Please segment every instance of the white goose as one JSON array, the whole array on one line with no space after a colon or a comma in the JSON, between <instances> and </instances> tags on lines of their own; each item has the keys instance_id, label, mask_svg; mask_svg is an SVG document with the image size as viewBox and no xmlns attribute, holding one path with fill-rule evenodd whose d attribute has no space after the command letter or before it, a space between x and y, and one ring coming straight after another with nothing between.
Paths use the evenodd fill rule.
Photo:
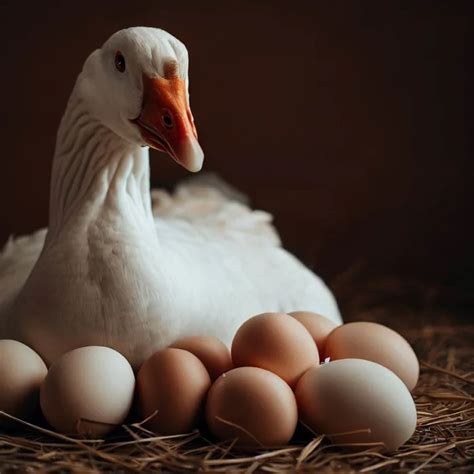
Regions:
<instances>
[{"instance_id":1,"label":"white goose","mask_svg":"<svg viewBox=\"0 0 474 474\"><path fill-rule=\"evenodd\" d=\"M148 146L166 152L189 171L200 171L203 159L189 105L187 49L179 40L161 29L138 27L119 31L87 59L74 87L58 131L51 183L49 228L27 237L10 239L0 257L0 337L21 340L36 350L49 363L66 351L82 345L105 345L120 351L136 367L155 350L165 346L182 336L200 333L213 334L229 344L238 326L252 315L266 311L287 311L303 309L319 312L339 323L341 318L332 294L321 280L281 247L267 213L251 210L209 186L182 185L172 197L158 190L155 217L150 194Z\"/></svg>"}]
</instances>

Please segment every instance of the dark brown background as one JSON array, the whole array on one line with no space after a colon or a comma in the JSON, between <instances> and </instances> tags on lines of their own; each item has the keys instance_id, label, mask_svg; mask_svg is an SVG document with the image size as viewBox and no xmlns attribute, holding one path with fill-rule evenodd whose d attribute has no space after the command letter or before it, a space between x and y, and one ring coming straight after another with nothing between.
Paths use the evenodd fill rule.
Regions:
<instances>
[{"instance_id":1,"label":"dark brown background","mask_svg":"<svg viewBox=\"0 0 474 474\"><path fill-rule=\"evenodd\" d=\"M0 244L11 234L27 233L47 223L49 176L56 129L72 86L86 56L116 30L131 25L161 26L181 39L189 48L192 105L206 157L205 168L216 172L251 196L255 205L273 213L287 247L328 278L362 259L377 270L427 276L441 280L470 276L474 264L474 234L471 226L473 206L473 159L469 143L472 126L470 87L472 83L472 1L336 1L330 2L276 1L272 2L140 1L120 0L96 2L2 2L0 39L2 64L0 79L1 106ZM169 186L188 174L166 157L158 154L152 157L153 184Z\"/></svg>"}]
</instances>

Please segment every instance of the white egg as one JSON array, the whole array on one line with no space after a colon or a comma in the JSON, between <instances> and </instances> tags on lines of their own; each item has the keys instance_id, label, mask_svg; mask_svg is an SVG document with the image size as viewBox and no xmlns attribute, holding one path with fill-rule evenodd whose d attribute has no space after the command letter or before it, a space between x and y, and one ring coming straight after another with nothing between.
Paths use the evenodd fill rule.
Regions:
<instances>
[{"instance_id":1,"label":"white egg","mask_svg":"<svg viewBox=\"0 0 474 474\"><path fill-rule=\"evenodd\" d=\"M35 411L38 406L40 386L47 374L47 368L45 364L38 354L23 343L13 340L0 340L0 410L19 418L26 419ZM0 418L0 422L6 422Z\"/></svg>"},{"instance_id":2,"label":"white egg","mask_svg":"<svg viewBox=\"0 0 474 474\"><path fill-rule=\"evenodd\" d=\"M133 399L135 383L134 373L128 361L118 352L110 348L99 346L90 346L76 349L65 354L53 363L41 388L40 402L42 410L48 422L57 430L64 433L80 434L95 437L102 436L114 429L116 425L121 424L129 413Z\"/></svg>"},{"instance_id":3,"label":"white egg","mask_svg":"<svg viewBox=\"0 0 474 474\"><path fill-rule=\"evenodd\" d=\"M415 431L417 417L415 404L411 395L405 384L393 372L379 364L361 359L342 359L309 369L298 382L296 389L296 397L301 420L316 432L326 434L335 444L358 443L383 443L386 450L394 450L407 441Z\"/></svg>"}]
</instances>

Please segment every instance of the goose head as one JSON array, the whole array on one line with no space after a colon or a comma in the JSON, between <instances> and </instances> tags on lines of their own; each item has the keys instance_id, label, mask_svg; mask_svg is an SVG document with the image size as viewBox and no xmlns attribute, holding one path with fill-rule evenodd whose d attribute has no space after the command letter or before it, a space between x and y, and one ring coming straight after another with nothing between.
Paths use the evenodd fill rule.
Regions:
<instances>
[{"instance_id":1,"label":"goose head","mask_svg":"<svg viewBox=\"0 0 474 474\"><path fill-rule=\"evenodd\" d=\"M189 104L188 79L188 54L185 46L179 40L163 30L155 28L135 27L118 31L109 38L100 49L93 52L86 61L78 82L79 93L93 116L119 136L132 144L150 147L167 153L176 161L190 171L195 172L201 169L204 155L197 139L197 134Z\"/></svg>"}]
</instances>

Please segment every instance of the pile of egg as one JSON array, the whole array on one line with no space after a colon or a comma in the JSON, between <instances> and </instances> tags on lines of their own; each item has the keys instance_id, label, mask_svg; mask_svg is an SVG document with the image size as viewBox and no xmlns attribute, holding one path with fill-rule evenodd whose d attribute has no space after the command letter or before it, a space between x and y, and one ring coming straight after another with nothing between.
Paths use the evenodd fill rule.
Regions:
<instances>
[{"instance_id":1,"label":"pile of egg","mask_svg":"<svg viewBox=\"0 0 474 474\"><path fill-rule=\"evenodd\" d=\"M376 323L356 322L338 326L323 316L308 312L266 313L249 318L237 331L230 351L222 342L211 336L190 336L154 353L135 374L127 360L115 350L99 346L82 347L64 354L47 369L40 356L19 341L0 340L0 410L26 420L40 407L48 423L58 432L93 437L102 437L124 422L145 420L145 425L157 434L168 435L190 432L204 421L213 435L220 440L234 440L235 445L243 447L280 446L290 442L299 420L314 433L326 434L334 444L377 443L385 450L394 450L411 438L416 426L416 408L410 392L418 382L419 366L415 353L405 339L389 328Z\"/></svg>"}]
</instances>

